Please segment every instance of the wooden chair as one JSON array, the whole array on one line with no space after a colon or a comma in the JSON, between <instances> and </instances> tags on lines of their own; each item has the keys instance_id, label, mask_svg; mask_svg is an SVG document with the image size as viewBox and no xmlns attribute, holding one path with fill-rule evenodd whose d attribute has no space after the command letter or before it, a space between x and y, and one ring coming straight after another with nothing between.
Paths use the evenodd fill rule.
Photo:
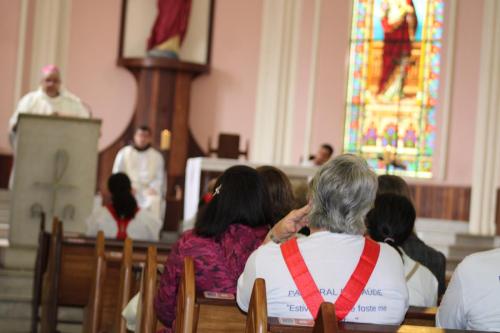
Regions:
<instances>
[{"instance_id":1,"label":"wooden chair","mask_svg":"<svg viewBox=\"0 0 500 333\"><path fill-rule=\"evenodd\" d=\"M154 307L154 297L156 293L157 281L157 248L151 245L148 249L146 264L141 279L140 297L139 306L136 324L137 322L136 332L143 333L154 333L156 328L156 317Z\"/></svg>"},{"instance_id":2,"label":"wooden chair","mask_svg":"<svg viewBox=\"0 0 500 333\"><path fill-rule=\"evenodd\" d=\"M245 333L266 333L268 325L267 322L267 301L265 281L264 279L259 278L255 280L252 292L247 316Z\"/></svg>"},{"instance_id":3,"label":"wooden chair","mask_svg":"<svg viewBox=\"0 0 500 333\"><path fill-rule=\"evenodd\" d=\"M244 155L246 159L248 159L249 145L248 140L246 143L246 148L243 152L239 150L240 136L237 134L220 133L218 139L218 148L212 148L211 140L209 137L208 150L208 154L216 153L218 158L238 159L240 155Z\"/></svg>"}]
</instances>

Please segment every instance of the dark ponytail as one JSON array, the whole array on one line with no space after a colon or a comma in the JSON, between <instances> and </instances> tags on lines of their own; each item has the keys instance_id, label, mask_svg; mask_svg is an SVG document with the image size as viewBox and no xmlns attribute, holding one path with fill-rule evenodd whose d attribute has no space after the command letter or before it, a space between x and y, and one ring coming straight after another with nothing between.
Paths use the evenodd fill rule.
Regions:
<instances>
[{"instance_id":1,"label":"dark ponytail","mask_svg":"<svg viewBox=\"0 0 500 333\"><path fill-rule=\"evenodd\" d=\"M412 233L414 226L416 217L416 213L412 203L406 197L399 195L386 193L386 194L377 195L374 208L367 214L366 223L369 234L371 238L377 241L386 243L393 247L401 256L402 254L400 247Z\"/></svg>"},{"instance_id":2,"label":"dark ponytail","mask_svg":"<svg viewBox=\"0 0 500 333\"><path fill-rule=\"evenodd\" d=\"M111 194L112 205L115 211L120 218L126 219L130 219L134 217L136 213L137 209L137 203L131 191L131 184L130 180L126 174L122 173L116 173L111 176L108 180L108 188Z\"/></svg>"}]
</instances>

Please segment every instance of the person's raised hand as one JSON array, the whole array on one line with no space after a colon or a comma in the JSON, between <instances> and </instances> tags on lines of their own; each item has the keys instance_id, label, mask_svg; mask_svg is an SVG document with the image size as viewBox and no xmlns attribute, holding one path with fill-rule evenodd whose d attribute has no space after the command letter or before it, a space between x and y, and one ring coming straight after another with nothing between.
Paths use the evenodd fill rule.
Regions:
<instances>
[{"instance_id":1,"label":"person's raised hand","mask_svg":"<svg viewBox=\"0 0 500 333\"><path fill-rule=\"evenodd\" d=\"M278 222L274 226L270 231L268 235L269 240L273 240L275 242L280 242L286 240L292 236L309 223L307 217L311 209L311 204L309 203L301 208L293 210Z\"/></svg>"}]
</instances>

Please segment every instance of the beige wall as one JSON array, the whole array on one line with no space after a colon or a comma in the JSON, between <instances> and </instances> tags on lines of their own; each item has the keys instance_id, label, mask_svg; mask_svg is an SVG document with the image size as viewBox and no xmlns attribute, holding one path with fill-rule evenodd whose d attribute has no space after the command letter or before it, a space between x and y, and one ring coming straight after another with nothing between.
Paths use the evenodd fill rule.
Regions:
<instances>
[{"instance_id":1,"label":"beige wall","mask_svg":"<svg viewBox=\"0 0 500 333\"><path fill-rule=\"evenodd\" d=\"M65 77L68 89L76 94L91 107L94 117L102 119L101 137L99 143L100 150L109 145L124 131L132 116L136 98L136 83L131 73L127 70L116 66L119 35L121 0L74 0L72 5L68 53L67 70Z\"/></svg>"},{"instance_id":2,"label":"beige wall","mask_svg":"<svg viewBox=\"0 0 500 333\"><path fill-rule=\"evenodd\" d=\"M190 124L194 134L202 148L206 149L208 137L215 138L219 132L238 132L244 141L252 139L255 114L255 102L260 45L262 0L216 0L212 50L212 66L210 74L199 77L193 83ZM115 65L117 50L121 0L72 0L67 68L64 74L66 86L91 106L95 117L104 119L100 147L104 148L120 135L130 118L134 107L136 88L132 75ZM472 158L475 117L477 106L481 24L484 0L471 1L459 0L457 7L452 91L450 95L449 140L446 155L447 162L444 180L431 182L463 185L470 185L472 178ZM338 151L342 148L343 133L345 85L346 81L350 5L348 1L323 0L319 40L315 114L313 115L311 148L313 152L321 142L332 142ZM3 75L0 88L0 152L8 151L6 125L14 106L14 88L20 9L20 1L0 0L0 23L2 28L0 63L0 71ZM308 84L313 13L313 1L303 0L296 92L292 160L298 162L303 150L305 114Z\"/></svg>"},{"instance_id":3,"label":"beige wall","mask_svg":"<svg viewBox=\"0 0 500 333\"><path fill-rule=\"evenodd\" d=\"M21 1L0 0L0 30L2 34L0 38L0 73L3 74L0 83L0 153L4 153L10 151L8 141L8 136L7 131L9 118L14 109L14 85L16 74L16 61L18 54L18 42Z\"/></svg>"},{"instance_id":4,"label":"beige wall","mask_svg":"<svg viewBox=\"0 0 500 333\"><path fill-rule=\"evenodd\" d=\"M208 137L212 137L212 144L216 146L218 134L222 132L237 133L241 136L241 148L244 149L244 142L251 139L253 132L258 65L260 42L262 0L220 0L216 2L215 10L212 50L212 61L210 74L196 79L193 83L191 101L190 125L195 137L202 148L206 150Z\"/></svg>"}]
</instances>

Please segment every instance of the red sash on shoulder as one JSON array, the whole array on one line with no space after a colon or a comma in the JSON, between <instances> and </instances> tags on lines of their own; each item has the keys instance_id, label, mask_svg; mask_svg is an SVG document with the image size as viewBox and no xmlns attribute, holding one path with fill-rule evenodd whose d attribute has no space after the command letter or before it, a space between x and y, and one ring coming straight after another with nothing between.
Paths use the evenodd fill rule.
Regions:
<instances>
[{"instance_id":1,"label":"red sash on shoulder","mask_svg":"<svg viewBox=\"0 0 500 333\"><path fill-rule=\"evenodd\" d=\"M116 239L121 240L125 240L127 236L127 229L128 225L130 222L135 216L139 210L139 207L137 207L136 211L133 217L128 218L128 219L119 217L114 208L111 204L110 204L106 206L106 207L112 216L115 221L116 221L118 230L117 232Z\"/></svg>"},{"instance_id":2,"label":"red sash on shoulder","mask_svg":"<svg viewBox=\"0 0 500 333\"><path fill-rule=\"evenodd\" d=\"M371 239L365 238L365 244L359 261L356 267L335 303L336 316L339 321L344 319L355 305L370 278L378 260L380 249L380 245ZM319 309L324 300L315 282L310 273L298 247L296 238L294 238L280 245L281 251L289 271L304 301L313 317L316 318Z\"/></svg>"}]
</instances>

